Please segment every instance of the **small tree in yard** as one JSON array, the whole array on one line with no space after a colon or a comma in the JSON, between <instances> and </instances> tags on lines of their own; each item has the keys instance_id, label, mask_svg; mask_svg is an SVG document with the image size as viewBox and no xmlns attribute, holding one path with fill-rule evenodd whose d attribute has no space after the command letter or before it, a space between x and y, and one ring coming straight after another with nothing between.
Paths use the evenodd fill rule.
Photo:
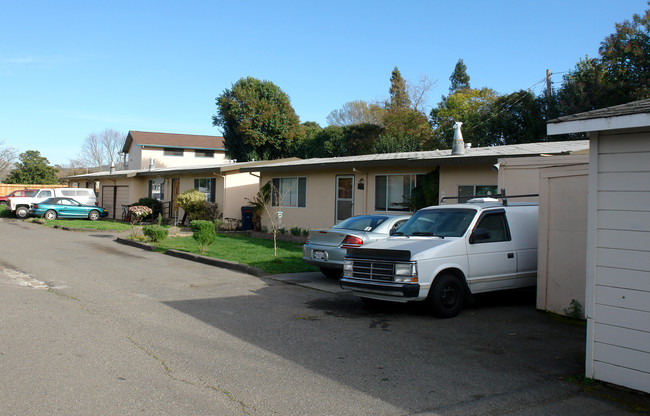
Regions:
<instances>
[{"instance_id":1,"label":"small tree in yard","mask_svg":"<svg viewBox=\"0 0 650 416\"><path fill-rule=\"evenodd\" d=\"M193 234L193 238L197 243L199 245L199 249L202 253L206 251L208 246L212 244L216 239L215 224L211 221L199 220L195 220L190 222L190 226L192 230Z\"/></svg>"},{"instance_id":2,"label":"small tree in yard","mask_svg":"<svg viewBox=\"0 0 650 416\"><path fill-rule=\"evenodd\" d=\"M192 188L191 190L185 191L179 194L177 198L177 204L186 212L190 219L190 221L195 220L203 220L206 207L206 199L204 194Z\"/></svg>"},{"instance_id":3,"label":"small tree in yard","mask_svg":"<svg viewBox=\"0 0 650 416\"><path fill-rule=\"evenodd\" d=\"M272 208L268 207L274 201L278 201L278 205L283 198L292 188L287 189L284 194L281 195L278 189L269 181L264 185L253 199L246 199L253 205L254 215L254 223L256 215L259 222L261 219L265 212L271 225L274 247L274 258L276 262L279 261L277 255L277 235L280 230L279 223L278 208L276 205L274 212L272 213Z\"/></svg>"}]
</instances>

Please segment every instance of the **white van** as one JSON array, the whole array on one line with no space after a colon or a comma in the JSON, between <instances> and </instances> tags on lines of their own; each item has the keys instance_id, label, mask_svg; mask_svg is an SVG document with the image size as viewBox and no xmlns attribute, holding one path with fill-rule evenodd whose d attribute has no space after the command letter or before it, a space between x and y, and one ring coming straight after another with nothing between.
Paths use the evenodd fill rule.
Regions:
<instances>
[{"instance_id":1,"label":"white van","mask_svg":"<svg viewBox=\"0 0 650 416\"><path fill-rule=\"evenodd\" d=\"M30 197L21 197L9 198L7 201L7 208L19 218L23 219L28 217L29 213L30 204L41 202L49 198L56 197L68 197L73 199L84 205L97 205L97 199L94 190L90 188L53 188L49 189L39 189Z\"/></svg>"},{"instance_id":2,"label":"white van","mask_svg":"<svg viewBox=\"0 0 650 416\"><path fill-rule=\"evenodd\" d=\"M362 298L397 302L424 301L437 316L452 317L459 313L467 297L471 294L524 287L536 285L537 261L538 205L531 203L507 204L485 199L476 199L464 204L447 205L424 208L417 212L388 239L359 248L348 249L340 282L342 288L351 290Z\"/></svg>"}]
</instances>

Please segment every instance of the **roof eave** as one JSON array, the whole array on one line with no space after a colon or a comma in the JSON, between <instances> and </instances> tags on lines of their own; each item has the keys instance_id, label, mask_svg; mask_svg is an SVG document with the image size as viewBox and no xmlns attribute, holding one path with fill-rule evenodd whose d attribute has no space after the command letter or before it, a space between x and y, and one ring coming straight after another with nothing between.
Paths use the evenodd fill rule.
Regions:
<instances>
[{"instance_id":1,"label":"roof eave","mask_svg":"<svg viewBox=\"0 0 650 416\"><path fill-rule=\"evenodd\" d=\"M547 135L555 135L587 132L616 130L643 127L650 127L650 113L635 114L611 117L604 117L588 119L560 121L560 120L547 123Z\"/></svg>"}]
</instances>

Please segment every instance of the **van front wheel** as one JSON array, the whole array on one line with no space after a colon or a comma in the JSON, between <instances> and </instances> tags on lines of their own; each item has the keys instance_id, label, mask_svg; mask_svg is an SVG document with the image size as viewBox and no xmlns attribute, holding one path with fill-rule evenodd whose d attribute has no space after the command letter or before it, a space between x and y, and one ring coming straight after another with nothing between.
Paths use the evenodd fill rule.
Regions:
<instances>
[{"instance_id":1,"label":"van front wheel","mask_svg":"<svg viewBox=\"0 0 650 416\"><path fill-rule=\"evenodd\" d=\"M27 207L21 206L23 207L18 207L15 212L17 218L22 219L24 219L28 217L29 215L29 211Z\"/></svg>"},{"instance_id":2,"label":"van front wheel","mask_svg":"<svg viewBox=\"0 0 650 416\"><path fill-rule=\"evenodd\" d=\"M434 315L443 318L450 318L458 315L464 304L465 293L463 285L458 278L451 274L441 274L435 278L433 284L425 301L427 305Z\"/></svg>"}]
</instances>

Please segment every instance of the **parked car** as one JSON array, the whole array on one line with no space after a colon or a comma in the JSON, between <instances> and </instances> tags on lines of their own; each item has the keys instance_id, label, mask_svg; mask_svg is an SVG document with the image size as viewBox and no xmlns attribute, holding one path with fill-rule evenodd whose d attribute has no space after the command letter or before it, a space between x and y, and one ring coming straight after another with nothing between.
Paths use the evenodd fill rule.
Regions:
<instances>
[{"instance_id":1,"label":"parked car","mask_svg":"<svg viewBox=\"0 0 650 416\"><path fill-rule=\"evenodd\" d=\"M459 313L466 299L472 294L532 286L537 282L538 205L531 203L508 203L482 197L463 204L444 205L420 209L391 237L364 247L348 249L340 282L342 288L351 290L364 299L398 302L422 301L439 317L453 317Z\"/></svg>"},{"instance_id":2,"label":"parked car","mask_svg":"<svg viewBox=\"0 0 650 416\"><path fill-rule=\"evenodd\" d=\"M319 267L322 273L328 277L339 278L342 274L345 255L348 248L356 248L368 243L386 238L409 219L411 215L362 215L349 218L327 229L319 229L310 231L307 243L303 246L303 259L306 263Z\"/></svg>"},{"instance_id":3,"label":"parked car","mask_svg":"<svg viewBox=\"0 0 650 416\"><path fill-rule=\"evenodd\" d=\"M8 198L17 197L26 197L33 196L36 191L37 190L24 189L20 189L22 190L15 190L8 195L4 196L0 196L0 203L3 204L7 204L7 200Z\"/></svg>"},{"instance_id":4,"label":"parked car","mask_svg":"<svg viewBox=\"0 0 650 416\"><path fill-rule=\"evenodd\" d=\"M32 203L39 203L49 198L56 197L66 197L71 198L83 204L92 205L97 205L96 195L93 189L89 188L47 188L45 189L36 189L34 194L29 196L17 197L12 197L7 199L7 209L16 215L17 218L24 219L29 215L29 208Z\"/></svg>"},{"instance_id":5,"label":"parked car","mask_svg":"<svg viewBox=\"0 0 650 416\"><path fill-rule=\"evenodd\" d=\"M77 201L71 198L57 197L53 197L37 203L30 204L29 214L33 216L43 217L49 220L60 218L86 218L92 221L97 220L101 217L108 217L108 211L104 208L93 205L84 205Z\"/></svg>"}]
</instances>

